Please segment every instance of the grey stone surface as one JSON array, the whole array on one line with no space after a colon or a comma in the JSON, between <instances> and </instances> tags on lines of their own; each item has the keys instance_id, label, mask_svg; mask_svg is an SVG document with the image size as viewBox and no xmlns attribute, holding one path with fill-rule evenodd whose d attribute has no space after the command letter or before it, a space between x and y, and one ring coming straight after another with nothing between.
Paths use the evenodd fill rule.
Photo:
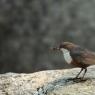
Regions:
<instances>
[{"instance_id":1,"label":"grey stone surface","mask_svg":"<svg viewBox=\"0 0 95 95\"><path fill-rule=\"evenodd\" d=\"M11 73L1 74L0 77L0 95L95 95L95 66L93 66L88 68L88 71L85 77L87 80L83 82L79 82L67 81L68 78L73 78L78 73L80 69L78 68L71 69L59 70L54 70L42 71L30 74L26 74L22 73L21 74Z\"/></svg>"}]
</instances>

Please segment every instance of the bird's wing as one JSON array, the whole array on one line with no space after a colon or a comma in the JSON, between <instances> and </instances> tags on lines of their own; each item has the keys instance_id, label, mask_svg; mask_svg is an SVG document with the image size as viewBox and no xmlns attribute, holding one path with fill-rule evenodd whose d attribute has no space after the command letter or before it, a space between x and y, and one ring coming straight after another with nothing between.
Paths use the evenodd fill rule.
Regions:
<instances>
[{"instance_id":1,"label":"bird's wing","mask_svg":"<svg viewBox=\"0 0 95 95\"><path fill-rule=\"evenodd\" d=\"M87 52L83 54L83 60L84 58L83 62L86 64L93 65L95 65L95 53L91 52L92 51L87 51Z\"/></svg>"},{"instance_id":2,"label":"bird's wing","mask_svg":"<svg viewBox=\"0 0 95 95\"><path fill-rule=\"evenodd\" d=\"M92 52L86 49L80 48L81 47L74 49L71 53L72 58L77 62L83 64L91 65L95 65L95 53Z\"/></svg>"}]
</instances>

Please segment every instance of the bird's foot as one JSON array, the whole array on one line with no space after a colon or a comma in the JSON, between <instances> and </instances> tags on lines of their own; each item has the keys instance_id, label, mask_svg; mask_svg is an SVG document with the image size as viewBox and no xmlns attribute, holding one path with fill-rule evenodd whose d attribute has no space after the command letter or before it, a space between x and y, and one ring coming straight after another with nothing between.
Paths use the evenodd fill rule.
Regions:
<instances>
[{"instance_id":1,"label":"bird's foot","mask_svg":"<svg viewBox=\"0 0 95 95\"><path fill-rule=\"evenodd\" d=\"M66 80L68 81L79 82L84 82L88 79L85 79L81 77L76 77L74 78L70 78Z\"/></svg>"},{"instance_id":2,"label":"bird's foot","mask_svg":"<svg viewBox=\"0 0 95 95\"><path fill-rule=\"evenodd\" d=\"M76 82L84 82L88 79L84 79L83 77L79 77L77 78L73 78L73 81Z\"/></svg>"}]
</instances>

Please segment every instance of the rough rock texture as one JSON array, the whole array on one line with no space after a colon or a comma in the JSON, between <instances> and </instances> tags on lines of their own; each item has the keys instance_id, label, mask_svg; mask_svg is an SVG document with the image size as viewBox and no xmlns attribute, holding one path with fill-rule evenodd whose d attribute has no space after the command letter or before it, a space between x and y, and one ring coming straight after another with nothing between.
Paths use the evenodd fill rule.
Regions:
<instances>
[{"instance_id":1,"label":"rough rock texture","mask_svg":"<svg viewBox=\"0 0 95 95\"><path fill-rule=\"evenodd\" d=\"M32 74L17 74L13 73L1 74L0 77L0 95L95 95L95 66L91 66L93 67L89 67L88 70L87 74L86 74L85 78L87 78L87 81L81 82L77 82L77 83L70 80L71 81L67 81L68 78L76 77L75 76L79 71L81 69L75 68L76 69L62 70L53 70L37 72Z\"/></svg>"}]
</instances>

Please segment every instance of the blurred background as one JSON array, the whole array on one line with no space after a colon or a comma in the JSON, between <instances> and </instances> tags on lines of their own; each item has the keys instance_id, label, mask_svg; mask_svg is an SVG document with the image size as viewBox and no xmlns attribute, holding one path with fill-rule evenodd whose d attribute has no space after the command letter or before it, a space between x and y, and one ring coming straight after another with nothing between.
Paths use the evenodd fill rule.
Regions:
<instances>
[{"instance_id":1,"label":"blurred background","mask_svg":"<svg viewBox=\"0 0 95 95\"><path fill-rule=\"evenodd\" d=\"M74 42L75 43L85 47L94 51L95 51L95 0L0 0L0 73L13 72L17 72L22 73L20 72L29 73L34 72L42 70L46 70L59 69L68 68L68 66L64 61L62 54L59 52L55 52L48 50L52 47L58 46L61 42L66 41Z\"/></svg>"}]
</instances>

